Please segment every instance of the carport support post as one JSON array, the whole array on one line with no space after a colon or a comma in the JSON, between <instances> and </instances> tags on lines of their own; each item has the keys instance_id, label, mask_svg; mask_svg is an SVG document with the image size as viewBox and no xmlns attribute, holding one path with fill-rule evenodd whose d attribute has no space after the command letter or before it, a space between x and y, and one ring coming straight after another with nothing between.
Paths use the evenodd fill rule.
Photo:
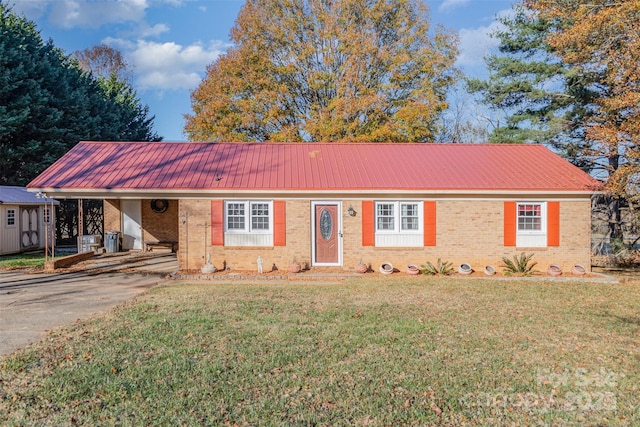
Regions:
<instances>
[{"instance_id":1,"label":"carport support post","mask_svg":"<svg viewBox=\"0 0 640 427\"><path fill-rule=\"evenodd\" d=\"M56 215L54 203L54 199L51 197L51 209L49 212L49 222L47 225L47 234L49 233L49 229L51 229L51 256L52 262L55 258L55 252L56 230Z\"/></svg>"},{"instance_id":2,"label":"carport support post","mask_svg":"<svg viewBox=\"0 0 640 427\"><path fill-rule=\"evenodd\" d=\"M83 207L83 201L82 199L78 199L78 235L79 241L82 241L83 232L84 228Z\"/></svg>"},{"instance_id":3,"label":"carport support post","mask_svg":"<svg viewBox=\"0 0 640 427\"><path fill-rule=\"evenodd\" d=\"M50 224L46 223L44 224L45 230L45 265L48 261L49 247L48 237L49 239L49 225ZM48 208L46 202L46 198L45 200L44 207L45 212ZM49 222L51 221L51 217L49 216ZM49 215L51 215L50 211Z\"/></svg>"},{"instance_id":4,"label":"carport support post","mask_svg":"<svg viewBox=\"0 0 640 427\"><path fill-rule=\"evenodd\" d=\"M204 226L204 247L205 257L204 255L205 260L208 260L205 262L209 262L210 258L210 254L208 249L207 246L207 238L208 234L207 233L208 223L209 222L205 221Z\"/></svg>"},{"instance_id":5,"label":"carport support post","mask_svg":"<svg viewBox=\"0 0 640 427\"><path fill-rule=\"evenodd\" d=\"M44 199L43 202L43 208L42 217L45 229L45 265L48 261L49 253L49 235L52 224L54 213L54 199L52 198L49 199L45 193L38 192L35 197ZM52 244L51 256L53 262L53 257L55 246L55 225L53 231L53 235L51 236ZM51 201L51 207L50 209L47 203L47 199ZM48 211L48 217L44 214ZM48 221L44 222L45 217Z\"/></svg>"},{"instance_id":6,"label":"carport support post","mask_svg":"<svg viewBox=\"0 0 640 427\"><path fill-rule=\"evenodd\" d=\"M185 256L184 255L185 263L185 270L188 270L189 265L189 261L188 235L189 237L188 228L188 221L189 213L190 212L186 211L180 222L184 227L184 231L183 231L185 242L184 252Z\"/></svg>"}]
</instances>

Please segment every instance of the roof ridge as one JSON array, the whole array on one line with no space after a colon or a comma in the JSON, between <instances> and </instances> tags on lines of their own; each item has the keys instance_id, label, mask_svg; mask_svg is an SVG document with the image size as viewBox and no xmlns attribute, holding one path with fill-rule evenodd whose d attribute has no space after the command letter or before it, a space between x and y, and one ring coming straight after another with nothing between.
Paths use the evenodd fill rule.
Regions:
<instances>
[{"instance_id":1,"label":"roof ridge","mask_svg":"<svg viewBox=\"0 0 640 427\"><path fill-rule=\"evenodd\" d=\"M379 146L427 146L468 147L473 146L484 147L491 146L502 147L511 146L534 147L534 146L548 148L545 144L537 143L506 143L484 142L459 143L449 142L442 143L438 142L338 142L323 141L317 142L291 142L279 141L275 142L267 141L262 142L256 141L225 141L221 142L209 141L105 141L83 140L78 143L87 144L155 144L159 145L166 144L189 144L244 145L256 145L273 146L277 145L288 146L318 145L337 146L360 146L364 145Z\"/></svg>"}]
</instances>

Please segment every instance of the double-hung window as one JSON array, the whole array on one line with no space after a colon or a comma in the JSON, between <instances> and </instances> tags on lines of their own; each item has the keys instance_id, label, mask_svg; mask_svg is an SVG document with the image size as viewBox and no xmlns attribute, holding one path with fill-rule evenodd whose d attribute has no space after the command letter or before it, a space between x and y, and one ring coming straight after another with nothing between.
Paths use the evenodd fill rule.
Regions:
<instances>
[{"instance_id":1,"label":"double-hung window","mask_svg":"<svg viewBox=\"0 0 640 427\"><path fill-rule=\"evenodd\" d=\"M273 201L242 201L230 200L225 202L225 244L232 246L269 246L273 245Z\"/></svg>"},{"instance_id":2,"label":"double-hung window","mask_svg":"<svg viewBox=\"0 0 640 427\"><path fill-rule=\"evenodd\" d=\"M516 204L517 214L517 222L516 245L524 247L542 247L547 245L546 203L542 202L519 202Z\"/></svg>"},{"instance_id":3,"label":"double-hung window","mask_svg":"<svg viewBox=\"0 0 640 427\"><path fill-rule=\"evenodd\" d=\"M16 225L16 210L14 209L9 209L5 212L7 213L6 218L6 226L11 227L17 226Z\"/></svg>"},{"instance_id":4,"label":"double-hung window","mask_svg":"<svg viewBox=\"0 0 640 427\"><path fill-rule=\"evenodd\" d=\"M542 231L542 205L539 203L518 203L518 232L531 232Z\"/></svg>"},{"instance_id":5,"label":"double-hung window","mask_svg":"<svg viewBox=\"0 0 640 427\"><path fill-rule=\"evenodd\" d=\"M423 203L418 201L380 201L375 203L375 224L376 246L391 246L404 247L413 246L417 247L423 245Z\"/></svg>"}]
</instances>

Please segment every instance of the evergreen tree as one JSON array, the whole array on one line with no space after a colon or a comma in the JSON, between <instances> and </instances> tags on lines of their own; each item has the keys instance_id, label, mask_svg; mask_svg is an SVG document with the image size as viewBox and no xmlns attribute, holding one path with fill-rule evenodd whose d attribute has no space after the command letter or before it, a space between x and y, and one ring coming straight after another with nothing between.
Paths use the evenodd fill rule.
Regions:
<instances>
[{"instance_id":1,"label":"evergreen tree","mask_svg":"<svg viewBox=\"0 0 640 427\"><path fill-rule=\"evenodd\" d=\"M514 6L514 15L499 19L506 28L494 34L500 41L498 54L490 55L486 60L490 76L488 80L468 79L468 91L482 95L482 102L499 112L504 119L490 134L490 142L529 143L540 143L549 145L573 163L590 172L598 167L589 154L591 149L585 139L584 118L592 112L595 106L594 99L607 89L600 84L601 76L595 72L578 72L565 64L562 59L547 42L547 38L561 23L541 18L521 4Z\"/></svg>"},{"instance_id":2,"label":"evergreen tree","mask_svg":"<svg viewBox=\"0 0 640 427\"><path fill-rule=\"evenodd\" d=\"M639 197L640 156L637 141L640 135L639 80L638 64L640 40L638 33L640 6L638 1L619 2L608 0L598 0L588 3L578 0L524 0L515 7L515 16L501 20L507 29L497 33L500 43L500 53L486 58L491 77L487 81L469 80L468 87L471 92L480 94L487 105L506 113L505 125L494 129L491 140L497 142L532 142L548 144L566 158L606 183L607 192L596 200L605 207L609 225L608 237L612 245L620 246L623 239L621 208Z\"/></svg>"},{"instance_id":3,"label":"evergreen tree","mask_svg":"<svg viewBox=\"0 0 640 427\"><path fill-rule=\"evenodd\" d=\"M148 108L140 104L131 88L115 85L103 85L89 74L79 68L76 61L67 56L50 41L44 42L34 24L25 18L17 16L5 3L0 3L0 185L25 185L80 140L128 140L157 140L161 139L152 131L153 117L148 117Z\"/></svg>"},{"instance_id":4,"label":"evergreen tree","mask_svg":"<svg viewBox=\"0 0 640 427\"><path fill-rule=\"evenodd\" d=\"M102 139L140 141L156 141L160 139L152 130L153 118L149 116L148 106L142 105L136 93L131 84L130 77L132 73L122 55L118 50L106 45L99 45L80 51L74 52L73 56L77 61L79 67L97 80L107 100L107 104L111 104L115 107L114 111L110 111L110 121L115 125L108 131L116 136L104 136Z\"/></svg>"},{"instance_id":5,"label":"evergreen tree","mask_svg":"<svg viewBox=\"0 0 640 427\"><path fill-rule=\"evenodd\" d=\"M640 66L640 1L595 0L587 2L580 0L523 0L523 4L541 18L556 24L556 30L548 34L546 40L574 75L597 73L598 79L593 83L599 90L594 109L583 119L585 141L589 144L591 161L604 170L609 204L610 239L623 242L619 205L625 201L640 202Z\"/></svg>"}]
</instances>

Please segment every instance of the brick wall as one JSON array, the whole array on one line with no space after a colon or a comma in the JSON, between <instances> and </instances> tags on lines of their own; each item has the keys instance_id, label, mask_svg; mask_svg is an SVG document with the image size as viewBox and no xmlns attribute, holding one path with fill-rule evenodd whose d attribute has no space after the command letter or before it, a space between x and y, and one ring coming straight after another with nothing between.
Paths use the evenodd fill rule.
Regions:
<instances>
[{"instance_id":1,"label":"brick wall","mask_svg":"<svg viewBox=\"0 0 640 427\"><path fill-rule=\"evenodd\" d=\"M590 265L590 198L582 200L560 200L560 247L534 248L504 247L503 240L504 199L438 200L436 204L436 246L412 248L362 247L362 200L342 200L343 270L352 271L355 264L361 259L376 270L382 262L390 262L397 268L404 272L408 263L420 264L440 258L457 266L462 263L469 263L477 270L482 270L486 264L498 268L504 255L510 258L522 252L534 253L533 260L538 262L538 270L546 270L549 264L559 264L564 271L569 271L574 264ZM178 216L181 223L179 239L180 245L179 260L184 269L200 269L206 261L206 254L211 254L211 261L218 268L222 268L224 261L232 270L256 270L258 256L262 257L265 270L269 270L274 262L280 270L286 270L294 257L301 262L311 263L311 202L307 200L287 200L286 205L286 247L228 247L211 245L211 200L182 200L180 204ZM352 206L357 212L355 217L348 216L347 210Z\"/></svg>"},{"instance_id":2,"label":"brick wall","mask_svg":"<svg viewBox=\"0 0 640 427\"><path fill-rule=\"evenodd\" d=\"M242 247L212 246L211 241L211 200L181 200L178 215L181 225L180 229L179 242L180 249L178 253L180 266L187 270L194 270L202 268L209 254L213 263L219 270L225 265L234 270L257 270L257 258L262 257L264 271L270 271L274 263L279 270L286 270L294 257L301 263L311 263L311 254L309 228L309 200L286 201L286 208L287 227L286 236L286 246L272 247Z\"/></svg>"},{"instance_id":3,"label":"brick wall","mask_svg":"<svg viewBox=\"0 0 640 427\"><path fill-rule=\"evenodd\" d=\"M175 200L169 200L167 210L161 213L154 212L151 208L151 200L143 199L141 201L142 241L173 241L178 242L179 227L178 222L178 207L179 201ZM104 200L104 229L106 233L112 230L118 231L122 231L122 214L120 210L120 200Z\"/></svg>"},{"instance_id":4,"label":"brick wall","mask_svg":"<svg viewBox=\"0 0 640 427\"><path fill-rule=\"evenodd\" d=\"M390 262L401 271L405 271L408 263L421 264L427 261L436 262L438 258L451 262L456 267L462 263L470 263L475 270L483 270L485 265L493 265L498 270L504 256L511 258L523 252L534 253L533 260L538 262L537 270L546 271L549 264L558 264L567 273L575 263L590 266L591 210L590 198L582 201L560 201L560 247L533 248L507 247L503 246L504 230L504 200L441 200L436 202L436 246L416 248L392 248L362 247L360 242L361 220L356 221L348 216L345 220L344 259L344 269L349 269L361 258L377 271L381 263ZM354 207L361 206L361 202L353 201Z\"/></svg>"},{"instance_id":5,"label":"brick wall","mask_svg":"<svg viewBox=\"0 0 640 427\"><path fill-rule=\"evenodd\" d=\"M117 231L121 231L122 229L121 221L120 200L104 200L103 206L104 224L104 231L108 232L112 230Z\"/></svg>"},{"instance_id":6,"label":"brick wall","mask_svg":"<svg viewBox=\"0 0 640 427\"><path fill-rule=\"evenodd\" d=\"M175 242L179 242L178 229L178 207L179 201L175 200L168 200L168 204L167 209L163 212L154 212L151 208L151 200L142 200L141 213L142 215L143 241L154 241Z\"/></svg>"}]
</instances>

